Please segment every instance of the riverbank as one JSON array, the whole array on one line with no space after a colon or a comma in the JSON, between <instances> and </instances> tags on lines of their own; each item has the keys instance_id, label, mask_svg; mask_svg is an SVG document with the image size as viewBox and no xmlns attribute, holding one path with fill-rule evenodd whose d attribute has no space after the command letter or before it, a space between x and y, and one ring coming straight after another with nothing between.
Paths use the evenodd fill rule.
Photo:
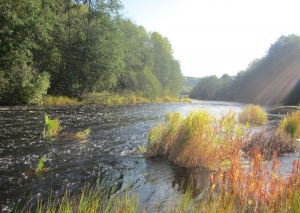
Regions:
<instances>
[{"instance_id":1,"label":"riverbank","mask_svg":"<svg viewBox=\"0 0 300 213\"><path fill-rule=\"evenodd\" d=\"M123 94L116 94L105 92L103 93L96 93L86 94L82 96L81 101L77 98L71 98L64 96L48 96L44 97L42 101L37 104L42 105L87 105L92 104L111 105L118 104L139 103L161 102L178 102L182 101L178 98L167 96L154 100L150 100L144 97L139 96L133 93Z\"/></svg>"}]
</instances>

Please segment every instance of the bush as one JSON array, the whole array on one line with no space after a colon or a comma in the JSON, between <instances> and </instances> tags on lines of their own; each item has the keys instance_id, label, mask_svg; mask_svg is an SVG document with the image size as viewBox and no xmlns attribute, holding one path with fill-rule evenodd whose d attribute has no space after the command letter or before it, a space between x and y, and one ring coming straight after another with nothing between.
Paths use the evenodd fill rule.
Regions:
<instances>
[{"instance_id":1,"label":"bush","mask_svg":"<svg viewBox=\"0 0 300 213\"><path fill-rule=\"evenodd\" d=\"M251 104L244 107L242 112L239 115L239 120L240 122L246 124L244 123L259 124L264 124L267 120L267 113L264 112L262 108L258 105L253 105Z\"/></svg>"},{"instance_id":2,"label":"bush","mask_svg":"<svg viewBox=\"0 0 300 213\"><path fill-rule=\"evenodd\" d=\"M300 137L300 111L295 111L297 112L294 112L290 115L289 115L285 118L281 120L279 127L279 129L280 129L291 135L292 138L299 137Z\"/></svg>"},{"instance_id":3,"label":"bush","mask_svg":"<svg viewBox=\"0 0 300 213\"><path fill-rule=\"evenodd\" d=\"M37 70L29 66L25 63L19 64L14 66L6 72L10 74L5 76L5 73L0 70L0 79L1 77L0 84L1 84L0 89L0 105L8 105L31 104L35 104L42 100L43 96L47 94L47 91L50 86L50 75L46 72L38 73Z\"/></svg>"},{"instance_id":4,"label":"bush","mask_svg":"<svg viewBox=\"0 0 300 213\"><path fill-rule=\"evenodd\" d=\"M278 155L279 156L280 156L285 153L291 153L295 152L296 146L295 142L294 142L290 136L283 131L281 130L277 130L276 128L272 128L268 127L270 128L264 128L259 132L253 134L248 142L244 143L243 147L243 151L248 155L252 157L253 157L254 152L257 148L259 152L263 155L265 160L270 160L273 156L274 151L276 151Z\"/></svg>"}]
</instances>

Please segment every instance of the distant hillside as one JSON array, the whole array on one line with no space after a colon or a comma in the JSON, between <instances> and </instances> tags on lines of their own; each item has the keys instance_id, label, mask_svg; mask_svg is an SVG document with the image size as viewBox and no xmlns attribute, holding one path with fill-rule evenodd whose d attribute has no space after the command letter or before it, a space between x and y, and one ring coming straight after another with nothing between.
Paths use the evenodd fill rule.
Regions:
<instances>
[{"instance_id":1,"label":"distant hillside","mask_svg":"<svg viewBox=\"0 0 300 213\"><path fill-rule=\"evenodd\" d=\"M205 100L234 101L264 105L274 105L278 104L291 105L298 105L300 102L300 36L296 35L291 35L287 36L281 36L275 43L271 45L265 56L259 59L256 59L250 63L245 71L241 71L235 76L231 76L224 74L220 79L216 76L210 76L200 79L198 83L189 94L190 98Z\"/></svg>"},{"instance_id":2,"label":"distant hillside","mask_svg":"<svg viewBox=\"0 0 300 213\"><path fill-rule=\"evenodd\" d=\"M184 76L183 79L184 83L183 81L183 87L182 94L189 94L193 87L197 85L199 81L200 78L192 77Z\"/></svg>"}]
</instances>

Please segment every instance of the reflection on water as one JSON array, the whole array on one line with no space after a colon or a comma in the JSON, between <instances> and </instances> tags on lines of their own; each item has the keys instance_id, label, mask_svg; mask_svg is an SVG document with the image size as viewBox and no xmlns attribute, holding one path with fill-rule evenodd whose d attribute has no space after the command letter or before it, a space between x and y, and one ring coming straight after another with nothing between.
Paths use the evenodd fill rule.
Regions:
<instances>
[{"instance_id":1,"label":"reflection on water","mask_svg":"<svg viewBox=\"0 0 300 213\"><path fill-rule=\"evenodd\" d=\"M226 102L199 101L193 100L194 104L184 103L157 103L114 106L79 106L47 107L39 106L17 107L6 107L0 108L0 202L2 209L21 200L21 206L28 197L33 207L37 198L41 197L46 200L50 192L55 196L62 197L67 187L74 196L79 195L84 184L94 186L99 173L102 184L111 185L121 188L130 185L141 193L140 202L149 204L175 196L186 190L189 182L193 182L194 196L198 196L208 185L208 179L210 171L199 169L187 169L178 167L163 158L148 159L142 154L136 154L140 146L147 146L147 137L149 129L156 124L158 120L165 121L165 113L168 111L172 112L176 111L185 114L193 109L205 108L218 117L223 112L227 112L231 109L237 112L242 111L243 104ZM44 117L46 113L52 118L58 117L66 132L74 133L91 127L92 132L86 143L72 138L55 137L51 138L44 138L42 134L44 126ZM31 177L27 175L30 168L36 168L40 156L44 156L44 167L51 169L41 177Z\"/></svg>"}]
</instances>

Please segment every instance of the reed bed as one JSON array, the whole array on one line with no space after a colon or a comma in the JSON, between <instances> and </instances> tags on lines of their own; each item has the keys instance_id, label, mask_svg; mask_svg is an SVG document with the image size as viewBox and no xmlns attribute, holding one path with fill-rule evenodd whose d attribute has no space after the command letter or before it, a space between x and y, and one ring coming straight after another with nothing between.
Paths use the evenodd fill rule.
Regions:
<instances>
[{"instance_id":1,"label":"reed bed","mask_svg":"<svg viewBox=\"0 0 300 213\"><path fill-rule=\"evenodd\" d=\"M219 119L217 119L206 110L195 110L187 114L186 118L183 118L180 113L167 113L166 125L159 123L157 127L150 128L147 153L147 157L153 157L161 155L167 156L169 160L180 166L189 167L202 167L212 169L228 162L231 156L239 156L243 141L249 138L245 131L246 126L238 124L235 113L230 112Z\"/></svg>"},{"instance_id":2,"label":"reed bed","mask_svg":"<svg viewBox=\"0 0 300 213\"><path fill-rule=\"evenodd\" d=\"M245 124L247 123L259 125L264 124L267 120L267 113L258 105L254 105L250 104L244 107L243 106L243 110L239 115L239 120L240 122Z\"/></svg>"}]
</instances>

